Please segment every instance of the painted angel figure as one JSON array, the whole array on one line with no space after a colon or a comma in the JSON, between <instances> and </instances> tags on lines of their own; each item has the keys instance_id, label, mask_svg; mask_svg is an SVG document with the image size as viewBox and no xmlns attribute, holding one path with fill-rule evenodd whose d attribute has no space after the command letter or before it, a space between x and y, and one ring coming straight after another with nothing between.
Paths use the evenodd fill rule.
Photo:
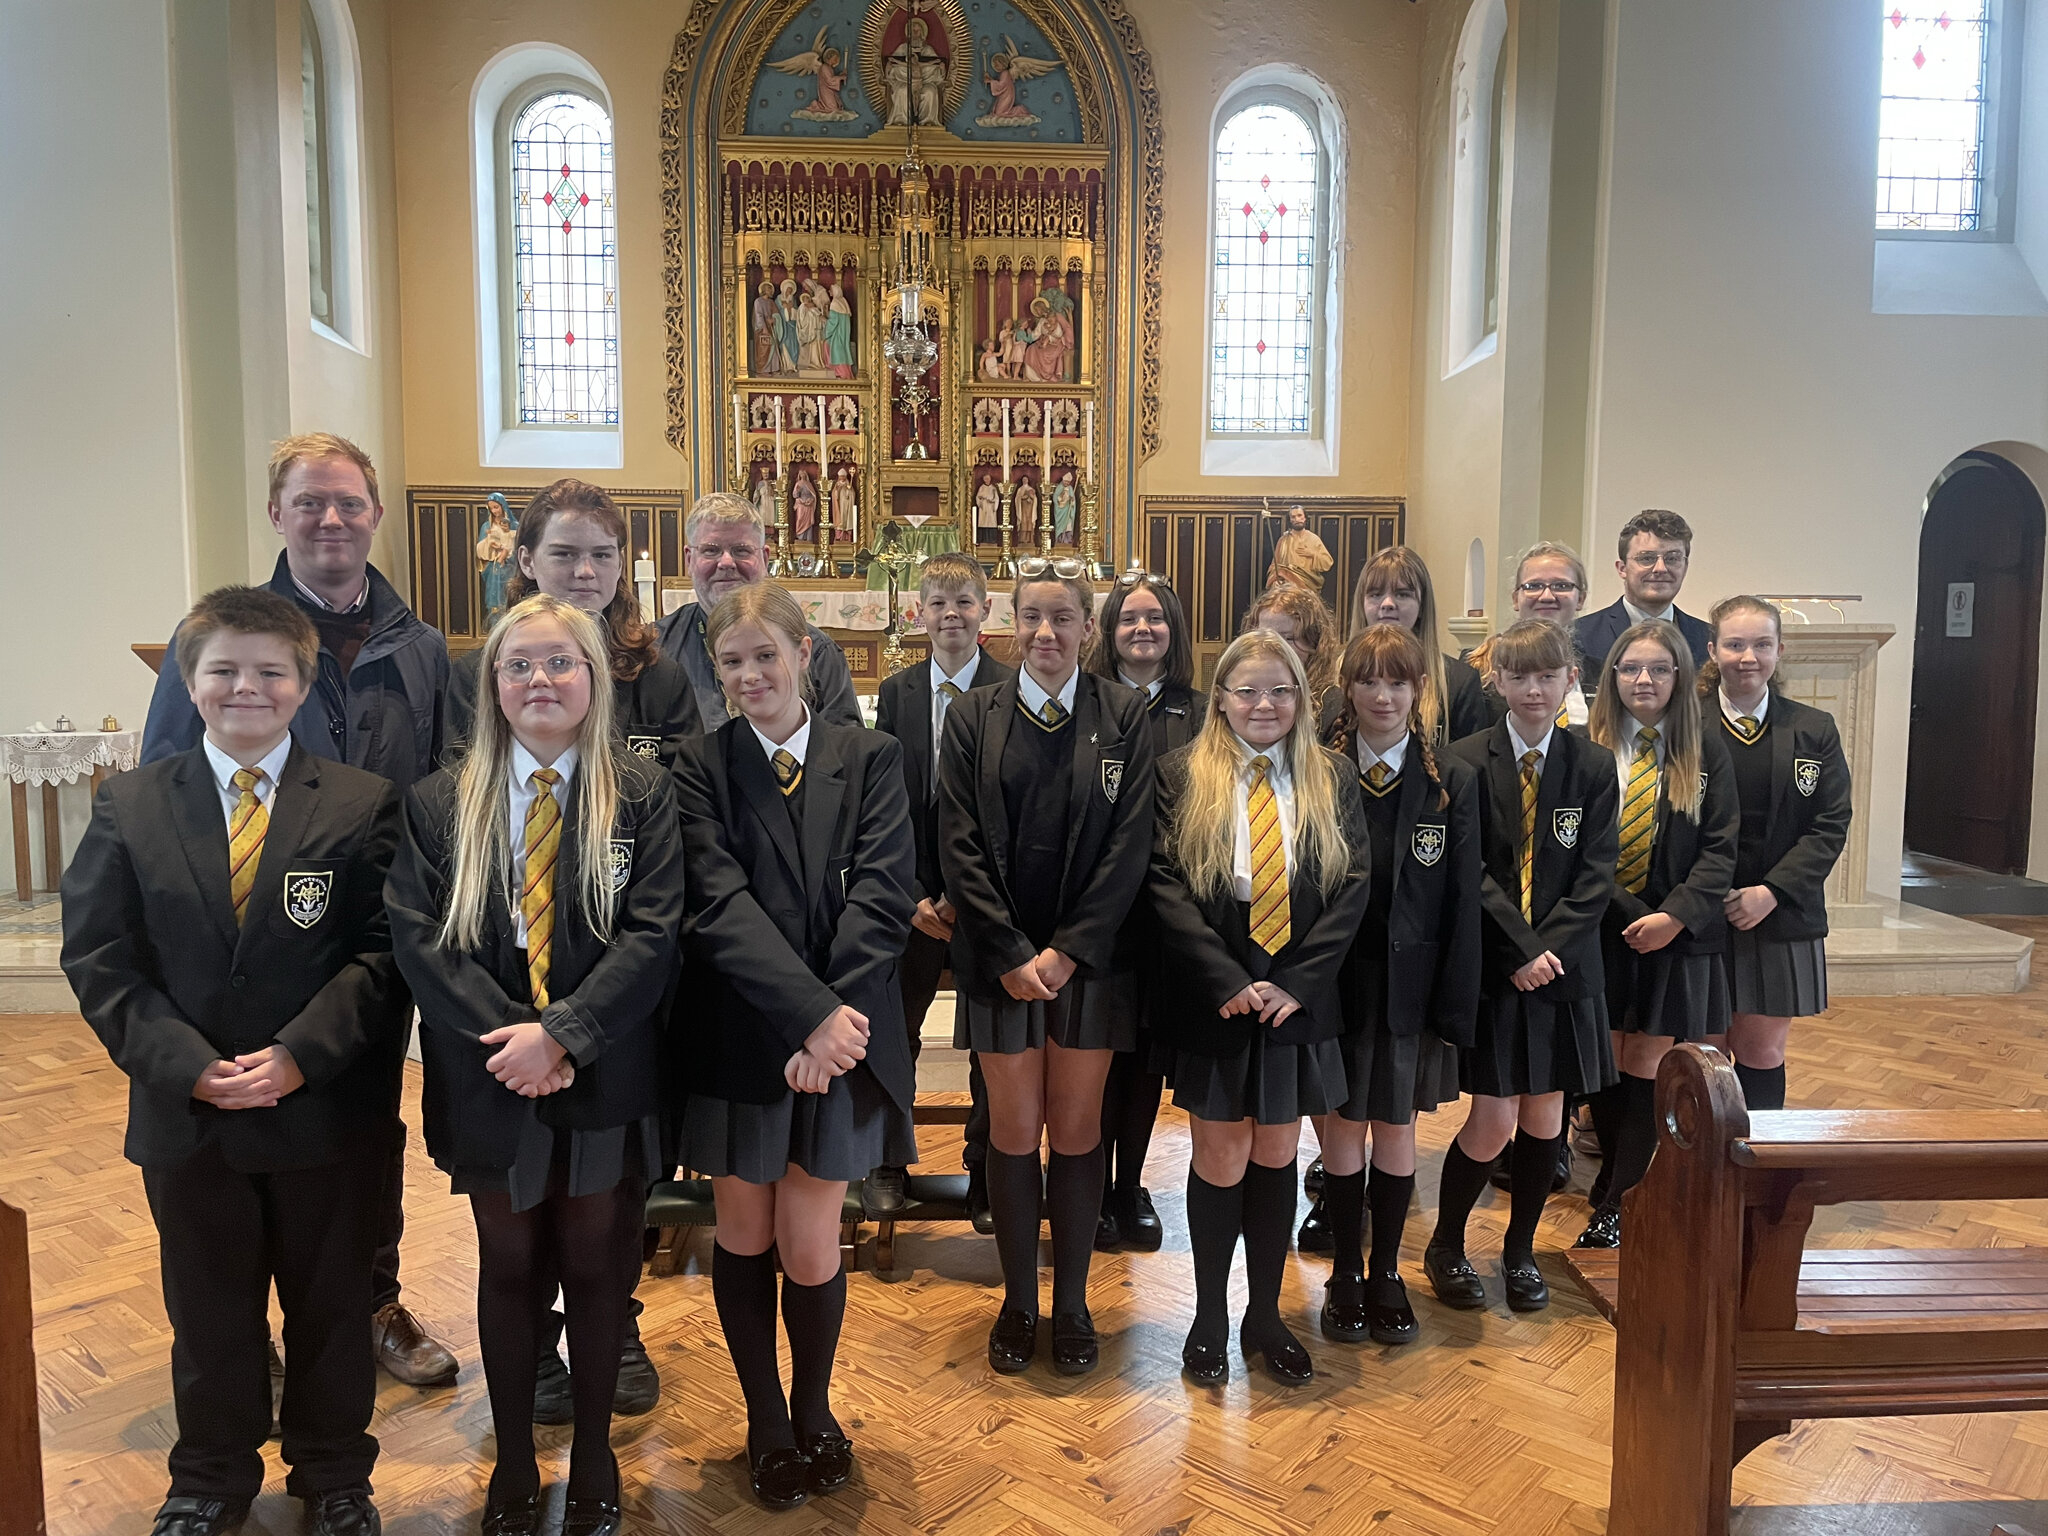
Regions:
<instances>
[{"instance_id":1,"label":"painted angel figure","mask_svg":"<svg viewBox=\"0 0 2048 1536\"><path fill-rule=\"evenodd\" d=\"M1012 36L1004 34L1005 51L989 53L983 79L993 98L990 110L976 120L978 127L1014 127L1033 126L1041 119L1017 99L1021 82L1041 77L1063 67L1059 59L1042 59L1021 55Z\"/></svg>"},{"instance_id":2,"label":"painted angel figure","mask_svg":"<svg viewBox=\"0 0 2048 1536\"><path fill-rule=\"evenodd\" d=\"M780 60L769 60L769 67L788 75L813 77L816 85L816 99L790 114L796 119L820 122L854 121L859 115L844 106L841 94L847 83L847 72L842 68L843 56L838 48L825 46L829 27L821 27L810 49Z\"/></svg>"}]
</instances>

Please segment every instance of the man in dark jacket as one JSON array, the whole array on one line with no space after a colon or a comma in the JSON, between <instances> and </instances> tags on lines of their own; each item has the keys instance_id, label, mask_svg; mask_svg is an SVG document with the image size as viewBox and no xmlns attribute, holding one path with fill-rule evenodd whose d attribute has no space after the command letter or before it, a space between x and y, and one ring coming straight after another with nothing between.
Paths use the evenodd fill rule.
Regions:
<instances>
[{"instance_id":1,"label":"man in dark jacket","mask_svg":"<svg viewBox=\"0 0 2048 1536\"><path fill-rule=\"evenodd\" d=\"M1673 511L1648 508L1629 519L1619 531L1616 570L1623 582L1623 595L1613 604L1577 619L1573 634L1583 659L1580 684L1588 697L1595 693L1607 656L1615 641L1633 625L1653 619L1674 623L1688 643L1696 666L1705 661L1709 632L1705 622L1676 608L1676 602L1686 577L1693 534L1685 519Z\"/></svg>"},{"instance_id":2,"label":"man in dark jacket","mask_svg":"<svg viewBox=\"0 0 2048 1536\"><path fill-rule=\"evenodd\" d=\"M767 580L764 527L753 502L732 492L713 492L696 501L685 520L686 554L696 599L659 620L658 635L663 651L683 664L694 685L707 734L730 717L705 640L705 622L711 608L727 592ZM815 626L808 626L813 650L808 672L811 689L810 704L820 719L860 728L864 723L846 659L837 643Z\"/></svg>"},{"instance_id":3,"label":"man in dark jacket","mask_svg":"<svg viewBox=\"0 0 2048 1536\"><path fill-rule=\"evenodd\" d=\"M315 433L286 438L272 451L268 516L285 543L267 588L296 602L313 622L320 639L318 673L290 733L304 751L374 773L404 790L436 767L441 700L450 672L444 636L418 619L382 574L369 565L370 541L383 516L374 464L362 449L335 434ZM378 1215L378 1248L373 1282L376 1317L373 1335L378 1363L394 1376L413 1385L452 1384L458 1368L451 1351L431 1337L400 1300L398 1249L403 1227L403 1137L390 1158ZM144 731L141 760L146 765L190 749L200 740L204 727L177 664L175 637L160 670ZM394 1115L402 1083L402 1059L387 1084Z\"/></svg>"}]
</instances>

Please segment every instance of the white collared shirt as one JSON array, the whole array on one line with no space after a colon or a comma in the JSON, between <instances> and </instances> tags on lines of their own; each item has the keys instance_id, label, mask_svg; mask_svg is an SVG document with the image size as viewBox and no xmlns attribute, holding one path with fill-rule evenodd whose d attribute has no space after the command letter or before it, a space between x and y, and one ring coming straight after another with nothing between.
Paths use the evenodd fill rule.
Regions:
<instances>
[{"instance_id":1,"label":"white collared shirt","mask_svg":"<svg viewBox=\"0 0 2048 1536\"><path fill-rule=\"evenodd\" d=\"M242 793L232 783L233 775L241 770L241 765L218 748L209 737L202 737L204 750L221 796L225 820L231 830L234 814ZM273 805L279 776L290 751L292 737L288 734L254 766L260 777L253 792L267 814Z\"/></svg>"},{"instance_id":2,"label":"white collared shirt","mask_svg":"<svg viewBox=\"0 0 2048 1536\"><path fill-rule=\"evenodd\" d=\"M1405 734L1384 754L1376 754L1370 747L1361 733L1356 738L1356 754L1361 776L1368 772L1377 762L1386 764L1390 777L1398 777L1402 770L1410 736Z\"/></svg>"},{"instance_id":3,"label":"white collared shirt","mask_svg":"<svg viewBox=\"0 0 2048 1536\"><path fill-rule=\"evenodd\" d=\"M1745 711L1735 706L1724 689L1716 691L1724 718L1731 724L1735 724L1746 714L1757 722L1760 727L1766 722L1772 695L1768 687L1753 710Z\"/></svg>"},{"instance_id":4,"label":"white collared shirt","mask_svg":"<svg viewBox=\"0 0 2048 1536\"><path fill-rule=\"evenodd\" d=\"M779 751L785 751L795 758L800 768L805 761L812 721L808 706L805 704L803 722L787 741L778 744L768 738L749 722L749 726L759 742L764 753L772 765L775 755Z\"/></svg>"},{"instance_id":5,"label":"white collared shirt","mask_svg":"<svg viewBox=\"0 0 2048 1536\"><path fill-rule=\"evenodd\" d=\"M1134 681L1119 669L1117 678L1127 686L1145 693L1149 702L1157 697L1164 685L1164 673L1147 683L1141 684Z\"/></svg>"},{"instance_id":6,"label":"white collared shirt","mask_svg":"<svg viewBox=\"0 0 2048 1536\"><path fill-rule=\"evenodd\" d=\"M1640 609L1624 596L1621 602L1632 626L1656 620L1676 625L1676 616L1675 601L1659 612L1651 613Z\"/></svg>"},{"instance_id":7,"label":"white collared shirt","mask_svg":"<svg viewBox=\"0 0 2048 1536\"><path fill-rule=\"evenodd\" d=\"M337 608L309 588L293 572L292 579L295 587L305 601L324 611L346 614L351 614L360 611L366 603L369 590L368 573L366 569L361 590L351 602L341 607Z\"/></svg>"},{"instance_id":8,"label":"white collared shirt","mask_svg":"<svg viewBox=\"0 0 2048 1536\"><path fill-rule=\"evenodd\" d=\"M1025 708L1034 715L1039 715L1046 700L1055 696L1068 714L1072 714L1078 685L1079 669L1071 673L1057 695L1050 694L1040 685L1027 669L1020 667L1018 674L1019 694Z\"/></svg>"},{"instance_id":9,"label":"white collared shirt","mask_svg":"<svg viewBox=\"0 0 2048 1536\"><path fill-rule=\"evenodd\" d=\"M1547 758L1557 728L1553 725L1545 731L1540 741L1531 743L1523 740L1518 730L1515 718L1511 715L1504 720L1518 771L1523 757L1533 749L1540 757L1535 769L1539 780L1547 764Z\"/></svg>"},{"instance_id":10,"label":"white collared shirt","mask_svg":"<svg viewBox=\"0 0 2048 1536\"><path fill-rule=\"evenodd\" d=\"M1637 749L1638 733L1646 727L1630 713L1624 710L1620 738L1614 755L1616 764L1621 800L1625 803ZM1660 770L1666 760L1667 746L1663 726L1651 727L1658 733L1652 750L1657 764Z\"/></svg>"},{"instance_id":11,"label":"white collared shirt","mask_svg":"<svg viewBox=\"0 0 2048 1536\"><path fill-rule=\"evenodd\" d=\"M1236 900L1250 901L1253 897L1249 800L1254 774L1254 759L1264 755L1271 764L1268 776L1276 801L1286 869L1290 877L1294 866L1294 800L1291 774L1285 741L1264 749L1254 749L1233 733L1241 759L1234 792L1235 827L1234 836L1233 877Z\"/></svg>"},{"instance_id":12,"label":"white collared shirt","mask_svg":"<svg viewBox=\"0 0 2048 1536\"><path fill-rule=\"evenodd\" d=\"M939 758L943 727L948 708L953 701L943 690L942 684L950 682L963 693L970 689L978 672L981 652L978 644L959 673L948 677L935 654L929 664L932 701L931 736L934 771L932 783L936 784L936 768Z\"/></svg>"},{"instance_id":13,"label":"white collared shirt","mask_svg":"<svg viewBox=\"0 0 2048 1536\"><path fill-rule=\"evenodd\" d=\"M512 879L514 889L523 884L526 857L525 828L527 817L536 795L531 776L543 766L515 737L508 777L508 825ZM569 747L550 766L560 777L550 790L556 801L558 813L566 820L569 793L578 762L577 748ZM525 949L527 938L526 925L520 903L516 899L511 905L517 946ZM558 863L558 879L562 870Z\"/></svg>"}]
</instances>

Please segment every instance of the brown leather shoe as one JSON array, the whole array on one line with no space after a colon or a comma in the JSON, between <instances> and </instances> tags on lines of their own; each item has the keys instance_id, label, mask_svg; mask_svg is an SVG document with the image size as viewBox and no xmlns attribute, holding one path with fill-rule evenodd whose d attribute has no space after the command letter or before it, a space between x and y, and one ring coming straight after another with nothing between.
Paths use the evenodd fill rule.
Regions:
<instances>
[{"instance_id":1,"label":"brown leather shoe","mask_svg":"<svg viewBox=\"0 0 2048 1536\"><path fill-rule=\"evenodd\" d=\"M453 1385L459 1365L451 1352L428 1334L414 1315L400 1302L393 1302L380 1309L373 1317L372 1343L377 1364L399 1381L418 1387Z\"/></svg>"}]
</instances>

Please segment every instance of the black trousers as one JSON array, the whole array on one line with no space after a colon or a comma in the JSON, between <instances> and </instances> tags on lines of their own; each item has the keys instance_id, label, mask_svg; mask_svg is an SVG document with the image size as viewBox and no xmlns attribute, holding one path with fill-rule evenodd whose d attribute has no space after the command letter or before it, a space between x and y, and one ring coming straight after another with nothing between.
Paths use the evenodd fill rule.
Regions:
<instances>
[{"instance_id":1,"label":"black trousers","mask_svg":"<svg viewBox=\"0 0 2048 1536\"><path fill-rule=\"evenodd\" d=\"M173 1332L172 1373L179 1436L169 1455L170 1494L245 1504L261 1491L271 1408L267 1355L269 1293L274 1282L282 1309L286 1374L279 1414L288 1491L299 1496L367 1487L379 1444L367 1431L375 1404L375 1365L369 1348L370 1270L376 1204L384 1171L384 1153L311 1169L269 1173L235 1172L211 1142L180 1164L143 1168L144 1186L159 1234L163 1292Z\"/></svg>"},{"instance_id":2,"label":"black trousers","mask_svg":"<svg viewBox=\"0 0 2048 1536\"><path fill-rule=\"evenodd\" d=\"M949 961L950 945L913 928L899 971L899 983L913 1060L920 1054L922 1026ZM969 1117L964 1130L963 1163L971 1169L986 1163L990 1123L985 1082L977 1057L970 1055L969 1082L971 1101Z\"/></svg>"},{"instance_id":3,"label":"black trousers","mask_svg":"<svg viewBox=\"0 0 2048 1536\"><path fill-rule=\"evenodd\" d=\"M405 1224L404 1205L406 1130L402 1123L398 1130L395 1146L383 1163L379 1176L373 1212L372 1313L400 1299L399 1250Z\"/></svg>"}]
</instances>

